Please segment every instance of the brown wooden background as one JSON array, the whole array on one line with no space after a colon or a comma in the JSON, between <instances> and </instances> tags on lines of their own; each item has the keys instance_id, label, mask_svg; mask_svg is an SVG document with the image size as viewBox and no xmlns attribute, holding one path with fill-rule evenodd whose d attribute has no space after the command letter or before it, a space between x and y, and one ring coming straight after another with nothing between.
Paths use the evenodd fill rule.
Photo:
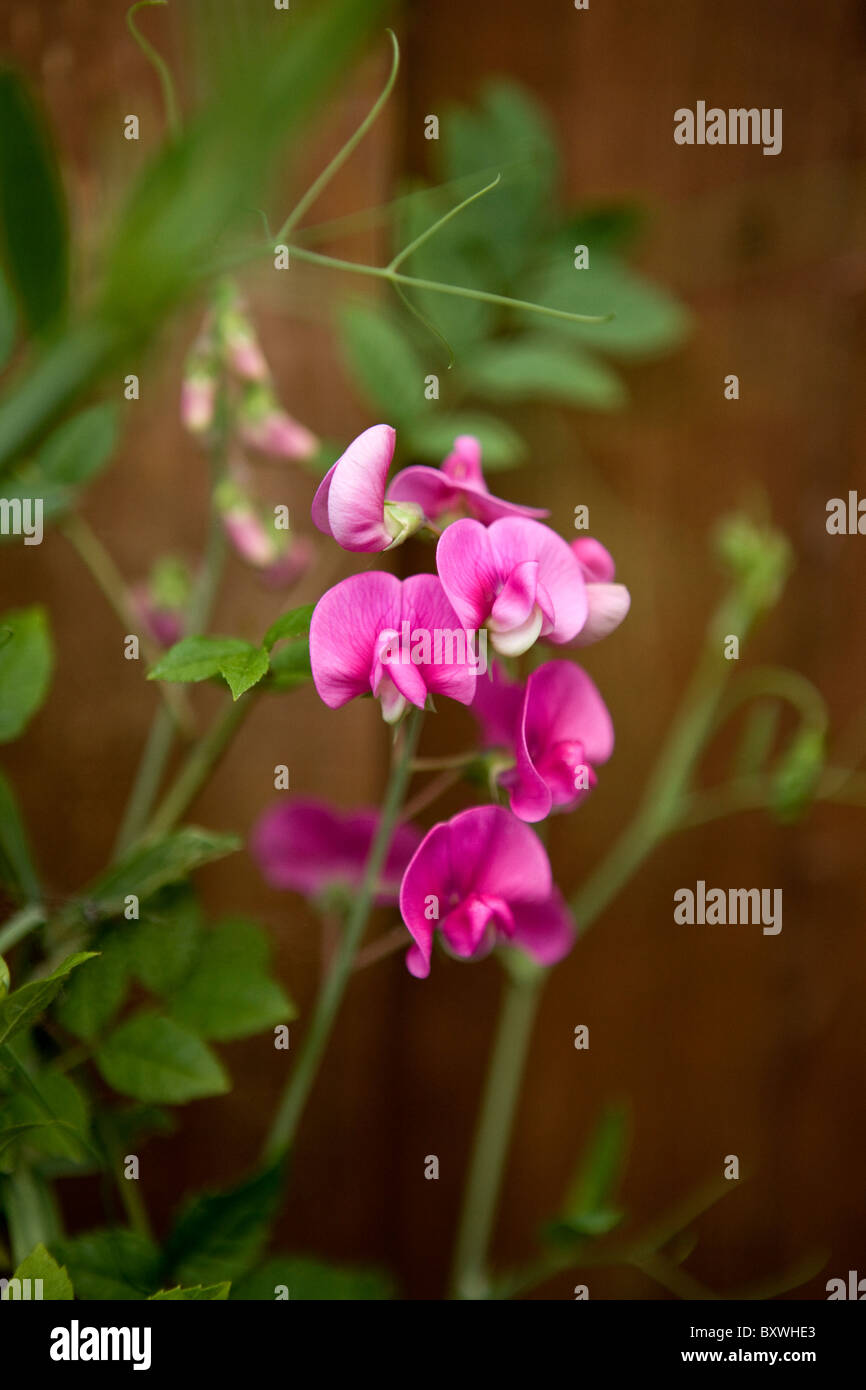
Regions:
<instances>
[{"instance_id":1,"label":"brown wooden background","mask_svg":"<svg viewBox=\"0 0 866 1390\"><path fill-rule=\"evenodd\" d=\"M523 80L547 103L559 131L570 198L636 194L654 210L643 262L694 308L697 331L677 357L630 371L631 409L611 420L540 410L523 422L545 467L509 477L510 495L547 505L564 531L576 502L590 503L594 529L614 550L634 601L628 625L587 659L616 716L618 750L588 808L554 826L553 851L566 890L596 861L636 800L719 589L706 538L715 517L760 487L800 557L784 602L761 632L752 656L799 667L825 691L837 723L846 723L866 699L865 540L826 536L824 502L864 482L864 7L850 0L801 7L779 0L595 1L582 13L565 0L479 0L473 5L415 4L401 24L403 71L390 111L322 202L319 218L387 200L401 171L424 169L423 117L495 73ZM723 1155L735 1152L755 1175L705 1220L691 1270L721 1288L827 1248L828 1266L799 1296L822 1297L826 1278L866 1267L864 1064L863 812L822 806L801 826L784 832L753 815L678 837L649 863L552 980L532 1050L495 1251L501 1259L528 1255L605 1098L630 1096L635 1116L625 1199L644 1218L722 1169ZM496 965L465 968L439 961L423 986L394 957L356 980L303 1127L280 1241L285 1247L392 1265L408 1297L439 1297L498 991ZM74 891L106 858L155 698L139 667L123 660L119 627L62 539L53 533L41 548L0 552L2 604L42 599L52 608L59 664L51 699L24 741L3 756L22 793L52 885ZM153 130L159 119L156 85L123 31L124 2L7 0L1 21L3 47L34 74L59 130L76 216L92 231L140 149L120 139L122 116L134 109ZM88 515L129 576L140 577L155 549L194 550L201 541L206 469L177 424L177 367L195 324L174 325L165 352L142 365L142 400L130 409L118 466L92 490ZM353 804L376 796L386 740L370 705L328 715L307 691L260 706L194 814L202 825L246 830L272 797L273 764L288 762L294 789ZM160 1225L188 1186L232 1181L253 1158L287 1062L265 1037L224 1050L237 1085L230 1097L187 1107L179 1133L144 1149L143 1186ZM262 295L258 317L286 402L321 433L346 438L371 420L340 374L325 308L298 321ZM271 925L281 972L304 1009L315 985L319 954L312 922L295 900L266 890L245 854L201 876L213 909L255 912ZM714 884L782 886L786 925L775 939L750 929L674 928L672 891L701 877ZM680 148L672 140L673 109L696 102L784 108L784 153L771 160L754 148ZM354 126L383 78L384 43L332 105L308 163ZM275 604L235 562L222 592L217 629L259 632ZM656 1297L640 1274L607 1270L590 1275L592 1297ZM66 1191L71 1223L101 1220L97 1194L81 1183ZM428 736L430 749L452 746L461 726L447 715ZM287 499L300 517L310 501L308 480L291 477ZM574 1024L591 1026L590 1052L573 1051ZM722 400L726 373L740 375L741 401ZM345 253L376 258L384 248L357 238ZM441 1181L423 1180L423 1159L438 1153ZM310 294L337 287L310 269ZM323 580L313 575L296 601L315 597ZM545 1290L569 1298L568 1275Z\"/></svg>"}]
</instances>

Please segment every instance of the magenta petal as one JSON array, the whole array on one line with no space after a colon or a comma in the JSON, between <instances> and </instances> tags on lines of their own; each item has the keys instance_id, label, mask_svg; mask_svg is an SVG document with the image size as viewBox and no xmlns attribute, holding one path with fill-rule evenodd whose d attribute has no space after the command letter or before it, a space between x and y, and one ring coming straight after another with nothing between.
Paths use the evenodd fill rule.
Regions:
<instances>
[{"instance_id":1,"label":"magenta petal","mask_svg":"<svg viewBox=\"0 0 866 1390\"><path fill-rule=\"evenodd\" d=\"M318 528L335 539L343 548L356 552L377 552L386 549L393 539L384 522L385 485L395 446L395 431L391 426L380 424L369 428L354 440L325 476L313 500L312 519Z\"/></svg>"},{"instance_id":2,"label":"magenta petal","mask_svg":"<svg viewBox=\"0 0 866 1390\"><path fill-rule=\"evenodd\" d=\"M473 651L477 658L478 650L473 634L467 635L448 599L440 580L434 575L411 576L403 585L403 618L410 622L410 631L429 632L432 662L419 667L427 688L467 705L471 703L475 692L477 667L473 660Z\"/></svg>"},{"instance_id":3,"label":"magenta petal","mask_svg":"<svg viewBox=\"0 0 866 1390\"><path fill-rule=\"evenodd\" d=\"M488 927L496 918L496 906L478 895L471 895L450 912L440 925L442 933L455 955L467 958L472 956L484 940Z\"/></svg>"},{"instance_id":4,"label":"magenta petal","mask_svg":"<svg viewBox=\"0 0 866 1390\"><path fill-rule=\"evenodd\" d=\"M507 632L526 623L534 609L537 596L539 567L537 561L529 560L517 565L511 572L503 588L495 599L490 613L491 627L499 631Z\"/></svg>"},{"instance_id":5,"label":"magenta petal","mask_svg":"<svg viewBox=\"0 0 866 1390\"><path fill-rule=\"evenodd\" d=\"M470 435L460 435L455 438L453 449L443 462L442 471L451 481L463 487L467 486L484 493L488 492L483 476L481 462L482 451L480 442L477 437Z\"/></svg>"},{"instance_id":6,"label":"magenta petal","mask_svg":"<svg viewBox=\"0 0 866 1390\"><path fill-rule=\"evenodd\" d=\"M451 484L442 471L423 465L415 465L407 468L398 473L389 487L387 496L389 501L408 502L418 505L426 518L434 520L445 513L454 509L460 499L460 493Z\"/></svg>"},{"instance_id":7,"label":"magenta petal","mask_svg":"<svg viewBox=\"0 0 866 1390\"><path fill-rule=\"evenodd\" d=\"M440 822L427 834L407 867L400 890L400 909L403 920L415 942L407 958L407 965L413 975L422 979L428 974L432 948L434 930L439 920L447 914L452 890L450 824Z\"/></svg>"},{"instance_id":8,"label":"magenta petal","mask_svg":"<svg viewBox=\"0 0 866 1390\"><path fill-rule=\"evenodd\" d=\"M548 614L543 634L550 642L563 643L571 640L585 624L588 608L585 582L577 558L567 543L552 529L534 520L508 517L494 522L487 531L495 567L503 583L518 565L530 560L538 562L538 587L548 598L552 613ZM449 587L443 574L443 583Z\"/></svg>"},{"instance_id":9,"label":"magenta petal","mask_svg":"<svg viewBox=\"0 0 866 1390\"><path fill-rule=\"evenodd\" d=\"M481 741L485 748L503 747L510 750L515 742L523 705L523 685L519 682L509 682L504 678L499 663L493 662L487 675L478 675L472 706L472 712L478 720L482 730Z\"/></svg>"},{"instance_id":10,"label":"magenta petal","mask_svg":"<svg viewBox=\"0 0 866 1390\"><path fill-rule=\"evenodd\" d=\"M513 944L521 946L540 966L551 966L561 960L570 952L576 938L576 928L572 917L558 890L554 889L550 897L542 903L521 903L514 907L514 927L512 939Z\"/></svg>"},{"instance_id":11,"label":"magenta petal","mask_svg":"<svg viewBox=\"0 0 866 1390\"><path fill-rule=\"evenodd\" d=\"M630 610L630 592L623 584L589 582L586 586L587 597L589 606L587 619L574 641L574 645L580 647L589 645L606 637L618 627Z\"/></svg>"},{"instance_id":12,"label":"magenta petal","mask_svg":"<svg viewBox=\"0 0 866 1390\"><path fill-rule=\"evenodd\" d=\"M314 683L322 700L332 708L338 708L354 697L371 690L371 679L379 649L380 634L387 630L400 630L401 586L396 576L383 572L372 571L346 578L324 594L314 610L310 630L310 656Z\"/></svg>"},{"instance_id":13,"label":"magenta petal","mask_svg":"<svg viewBox=\"0 0 866 1390\"><path fill-rule=\"evenodd\" d=\"M579 562L585 578L587 582L606 583L613 580L615 573L615 566L612 556L600 542L590 537L581 537L571 541L571 548Z\"/></svg>"},{"instance_id":14,"label":"magenta petal","mask_svg":"<svg viewBox=\"0 0 866 1390\"><path fill-rule=\"evenodd\" d=\"M485 625L498 590L505 581L507 574L501 576L490 538L492 529L488 530L479 521L462 519L447 527L438 541L436 556L438 574L447 595L463 626L473 630Z\"/></svg>"},{"instance_id":15,"label":"magenta petal","mask_svg":"<svg viewBox=\"0 0 866 1390\"><path fill-rule=\"evenodd\" d=\"M614 746L614 730L610 714L594 682L582 668L569 661L550 661L535 670L528 678L525 705L526 736L530 747L540 750L560 743L573 742L582 744L587 761L595 765L606 762L611 756Z\"/></svg>"},{"instance_id":16,"label":"magenta petal","mask_svg":"<svg viewBox=\"0 0 866 1390\"><path fill-rule=\"evenodd\" d=\"M482 806L459 813L450 822L454 848L454 879L460 898L475 892L488 896L501 897L510 903L543 899L550 893L552 882L550 864L545 850L534 833L501 806Z\"/></svg>"}]
</instances>

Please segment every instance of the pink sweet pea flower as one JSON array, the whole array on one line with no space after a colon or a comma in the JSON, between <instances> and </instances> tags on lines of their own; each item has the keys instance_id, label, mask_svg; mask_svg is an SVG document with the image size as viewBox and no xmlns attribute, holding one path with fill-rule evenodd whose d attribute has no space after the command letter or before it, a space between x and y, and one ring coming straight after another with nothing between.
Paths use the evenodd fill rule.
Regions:
<instances>
[{"instance_id":1,"label":"pink sweet pea flower","mask_svg":"<svg viewBox=\"0 0 866 1390\"><path fill-rule=\"evenodd\" d=\"M273 888L295 891L308 897L316 897L325 891L337 887L352 893L360 888L379 820L379 812L367 809L344 814L322 802L312 799L295 798L271 807L261 815L252 833L250 848L264 878ZM402 876L422 837L415 827L405 824L396 827L382 872L376 901L381 905L395 905Z\"/></svg>"},{"instance_id":2,"label":"pink sweet pea flower","mask_svg":"<svg viewBox=\"0 0 866 1390\"><path fill-rule=\"evenodd\" d=\"M396 723L410 703L423 709L429 692L440 692L466 705L472 701L478 664L469 639L448 601L440 581L434 575L415 575L402 582L390 573L371 571L346 578L325 593L314 610L310 630L310 653L313 678L320 697L330 708L338 708L356 696L371 692L382 701L383 718Z\"/></svg>"},{"instance_id":3,"label":"pink sweet pea flower","mask_svg":"<svg viewBox=\"0 0 866 1390\"><path fill-rule=\"evenodd\" d=\"M306 460L315 455L318 449L318 439L313 433L283 410L275 405L259 418L242 421L239 433L241 441L248 447L265 455L290 460Z\"/></svg>"},{"instance_id":4,"label":"pink sweet pea flower","mask_svg":"<svg viewBox=\"0 0 866 1390\"><path fill-rule=\"evenodd\" d=\"M440 580L462 624L472 630L487 625L493 647L503 655L518 655L529 649L540 635L557 645L571 641L583 627L588 613L586 586L580 564L567 543L546 526L534 520L508 517L493 522L488 528L473 519L460 520L447 527L438 541L436 560Z\"/></svg>"},{"instance_id":5,"label":"pink sweet pea flower","mask_svg":"<svg viewBox=\"0 0 866 1390\"><path fill-rule=\"evenodd\" d=\"M545 819L554 808L574 807L597 782L594 767L607 761L613 752L614 734L611 717L593 680L580 668L568 661L549 661L531 673L525 684L506 682L494 665L490 679L478 679L473 710L481 723L484 746L504 748L515 757L515 765L501 772L498 779L509 792L511 809L522 821L535 822Z\"/></svg>"},{"instance_id":6,"label":"pink sweet pea flower","mask_svg":"<svg viewBox=\"0 0 866 1390\"><path fill-rule=\"evenodd\" d=\"M588 536L571 541L571 548L579 563L585 580L589 611L586 622L573 642L575 646L583 647L600 640L616 629L628 613L630 606L630 593L624 585L614 583L615 565L610 553L597 541Z\"/></svg>"},{"instance_id":7,"label":"pink sweet pea flower","mask_svg":"<svg viewBox=\"0 0 866 1390\"><path fill-rule=\"evenodd\" d=\"M429 974L434 932L437 926L450 952L462 958L481 957L502 940L521 947L540 965L554 964L569 952L575 936L574 923L553 884L549 858L536 835L501 806L484 806L467 810L432 828L412 858L404 876L400 892L400 911L414 942L407 955L407 968L419 979Z\"/></svg>"},{"instance_id":8,"label":"pink sweet pea flower","mask_svg":"<svg viewBox=\"0 0 866 1390\"><path fill-rule=\"evenodd\" d=\"M324 477L313 499L312 520L319 530L335 539L344 549L357 552L381 552L400 544L425 523L421 508L411 503L385 501L385 486L395 447L396 431L386 424L378 424L367 429L352 442Z\"/></svg>"},{"instance_id":9,"label":"pink sweet pea flower","mask_svg":"<svg viewBox=\"0 0 866 1390\"><path fill-rule=\"evenodd\" d=\"M482 522L489 523L506 516L541 518L548 516L548 511L519 505L495 497L488 490L481 470L481 443L472 435L462 435L455 438L453 450L438 469L421 465L409 467L398 474L388 490L388 499L397 502L417 504L428 520L435 520L445 515L463 511Z\"/></svg>"}]
</instances>

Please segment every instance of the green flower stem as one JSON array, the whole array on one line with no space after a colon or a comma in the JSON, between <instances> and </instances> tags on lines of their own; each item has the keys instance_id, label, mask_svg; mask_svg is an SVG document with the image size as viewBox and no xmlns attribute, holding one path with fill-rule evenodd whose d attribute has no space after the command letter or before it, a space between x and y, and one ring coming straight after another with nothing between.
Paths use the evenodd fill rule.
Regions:
<instances>
[{"instance_id":1,"label":"green flower stem","mask_svg":"<svg viewBox=\"0 0 866 1390\"><path fill-rule=\"evenodd\" d=\"M138 837L146 824L158 792L173 744L173 727L164 707L160 706L154 717L127 807L122 820L115 847L115 858L123 853ZM186 629L193 634L201 631L206 624L216 596L226 555L226 540L220 517L212 504L204 563L188 611ZM218 473L218 463L214 460L214 475Z\"/></svg>"},{"instance_id":2,"label":"green flower stem","mask_svg":"<svg viewBox=\"0 0 866 1390\"><path fill-rule=\"evenodd\" d=\"M43 925L46 919L46 914L44 908L37 904L28 904L17 911L0 929L0 955L10 949L32 931Z\"/></svg>"},{"instance_id":3,"label":"green flower stem","mask_svg":"<svg viewBox=\"0 0 866 1390\"><path fill-rule=\"evenodd\" d=\"M459 1226L452 1276L452 1296L459 1299L484 1299L489 1295L485 1269L487 1252L499 1198L518 1096L534 1021L546 972L533 964L525 957L515 955L504 990L499 1023L480 1111L469 1174Z\"/></svg>"},{"instance_id":4,"label":"green flower stem","mask_svg":"<svg viewBox=\"0 0 866 1390\"><path fill-rule=\"evenodd\" d=\"M362 883L348 916L337 954L320 990L298 1059L281 1099L263 1149L263 1162L270 1164L288 1151L293 1141L303 1109L313 1084L345 990L353 972L354 963L368 922L376 889L404 798L410 774L410 764L419 735L423 716L422 711L413 709L403 727L400 745L396 748L377 830L366 866Z\"/></svg>"},{"instance_id":5,"label":"green flower stem","mask_svg":"<svg viewBox=\"0 0 866 1390\"><path fill-rule=\"evenodd\" d=\"M191 750L180 772L147 826L147 835L162 834L172 829L205 784L254 702L254 698L248 694L231 703L223 714Z\"/></svg>"}]
</instances>

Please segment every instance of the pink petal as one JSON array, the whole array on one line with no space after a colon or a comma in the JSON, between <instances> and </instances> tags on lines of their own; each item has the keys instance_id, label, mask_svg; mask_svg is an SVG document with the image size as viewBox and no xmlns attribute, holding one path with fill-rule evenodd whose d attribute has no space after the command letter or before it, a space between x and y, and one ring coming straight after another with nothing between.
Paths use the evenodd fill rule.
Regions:
<instances>
[{"instance_id":1,"label":"pink petal","mask_svg":"<svg viewBox=\"0 0 866 1390\"><path fill-rule=\"evenodd\" d=\"M427 688L468 705L474 697L477 671L472 659L473 641L468 637L448 599L440 580L434 575L423 574L410 577L403 583L403 618L410 622L410 630L424 630L431 634L433 663L419 667ZM478 648L474 644L474 652L477 660Z\"/></svg>"},{"instance_id":2,"label":"pink petal","mask_svg":"<svg viewBox=\"0 0 866 1390\"><path fill-rule=\"evenodd\" d=\"M523 685L519 682L510 682L505 679L499 663L493 662L487 675L478 677L471 710L481 725L483 746L487 748L500 747L511 749L514 745L523 705Z\"/></svg>"},{"instance_id":3,"label":"pink petal","mask_svg":"<svg viewBox=\"0 0 866 1390\"><path fill-rule=\"evenodd\" d=\"M312 506L312 519L317 528L331 536L345 549L357 552L374 552L386 549L393 539L384 522L385 485L395 446L395 431L391 426L380 424L369 428L355 439L328 472L316 492Z\"/></svg>"},{"instance_id":4,"label":"pink petal","mask_svg":"<svg viewBox=\"0 0 866 1390\"><path fill-rule=\"evenodd\" d=\"M444 473L434 468L422 465L415 465L402 470L396 476L388 489L387 500L415 503L429 520L434 520L446 513L455 509L460 499L460 490L453 487Z\"/></svg>"},{"instance_id":5,"label":"pink petal","mask_svg":"<svg viewBox=\"0 0 866 1390\"><path fill-rule=\"evenodd\" d=\"M487 488L483 477L481 461L482 453L481 442L473 435L462 435L455 438L452 452L447 456L442 465L442 472L453 482L463 487L470 487L479 492L487 493Z\"/></svg>"},{"instance_id":6,"label":"pink petal","mask_svg":"<svg viewBox=\"0 0 866 1390\"><path fill-rule=\"evenodd\" d=\"M616 629L626 616L630 608L630 592L623 584L589 582L586 586L588 605L588 615L586 621L572 644L579 647L587 646L604 638Z\"/></svg>"},{"instance_id":7,"label":"pink petal","mask_svg":"<svg viewBox=\"0 0 866 1390\"><path fill-rule=\"evenodd\" d=\"M564 958L570 951L576 938L576 928L572 917L559 891L555 887L550 897L542 903L520 903L514 907L514 929L512 939L513 944L521 946L540 966L551 966Z\"/></svg>"},{"instance_id":8,"label":"pink petal","mask_svg":"<svg viewBox=\"0 0 866 1390\"><path fill-rule=\"evenodd\" d=\"M380 634L389 629L399 631L401 615L401 585L396 576L383 572L372 571L346 578L324 594L314 610L310 631L310 655L314 683L322 700L332 708L338 708L353 697L371 691L371 679L380 649Z\"/></svg>"},{"instance_id":9,"label":"pink petal","mask_svg":"<svg viewBox=\"0 0 866 1390\"><path fill-rule=\"evenodd\" d=\"M491 544L490 533L479 521L462 519L447 527L438 541L436 556L437 571L446 593L463 626L474 630L485 624L497 594L507 575L500 576L499 567Z\"/></svg>"},{"instance_id":10,"label":"pink petal","mask_svg":"<svg viewBox=\"0 0 866 1390\"><path fill-rule=\"evenodd\" d=\"M590 537L581 537L571 541L571 548L578 560L587 582L597 582L606 583L613 580L615 573L615 566L612 556L600 542Z\"/></svg>"},{"instance_id":11,"label":"pink petal","mask_svg":"<svg viewBox=\"0 0 866 1390\"><path fill-rule=\"evenodd\" d=\"M439 921L447 914L452 888L450 827L448 823L440 823L433 827L424 839L407 867L400 890L400 909L403 920L415 942L407 957L407 965L411 973L419 978L425 978L429 973L434 931Z\"/></svg>"},{"instance_id":12,"label":"pink petal","mask_svg":"<svg viewBox=\"0 0 866 1390\"><path fill-rule=\"evenodd\" d=\"M549 642L560 643L570 641L584 625L588 609L585 582L577 559L569 545L553 530L537 521L521 518L505 518L492 523L487 532L497 571L503 583L517 566L529 560L538 561L539 598L543 589L552 611L545 614L547 622L541 632Z\"/></svg>"},{"instance_id":13,"label":"pink petal","mask_svg":"<svg viewBox=\"0 0 866 1390\"><path fill-rule=\"evenodd\" d=\"M473 892L504 898L508 903L545 899L551 891L552 877L548 857L537 836L501 806L481 806L459 813L450 821L454 882L461 899Z\"/></svg>"},{"instance_id":14,"label":"pink petal","mask_svg":"<svg viewBox=\"0 0 866 1390\"><path fill-rule=\"evenodd\" d=\"M529 560L517 565L510 573L504 587L495 599L490 614L490 625L492 629L505 632L523 626L530 617L536 604L539 569L537 561Z\"/></svg>"},{"instance_id":15,"label":"pink petal","mask_svg":"<svg viewBox=\"0 0 866 1390\"><path fill-rule=\"evenodd\" d=\"M588 762L597 765L606 762L612 754L614 746L614 731L611 716L594 682L582 668L569 661L550 661L535 670L528 679L525 706L526 714L525 727L531 744L542 746L568 741L581 742Z\"/></svg>"}]
</instances>

